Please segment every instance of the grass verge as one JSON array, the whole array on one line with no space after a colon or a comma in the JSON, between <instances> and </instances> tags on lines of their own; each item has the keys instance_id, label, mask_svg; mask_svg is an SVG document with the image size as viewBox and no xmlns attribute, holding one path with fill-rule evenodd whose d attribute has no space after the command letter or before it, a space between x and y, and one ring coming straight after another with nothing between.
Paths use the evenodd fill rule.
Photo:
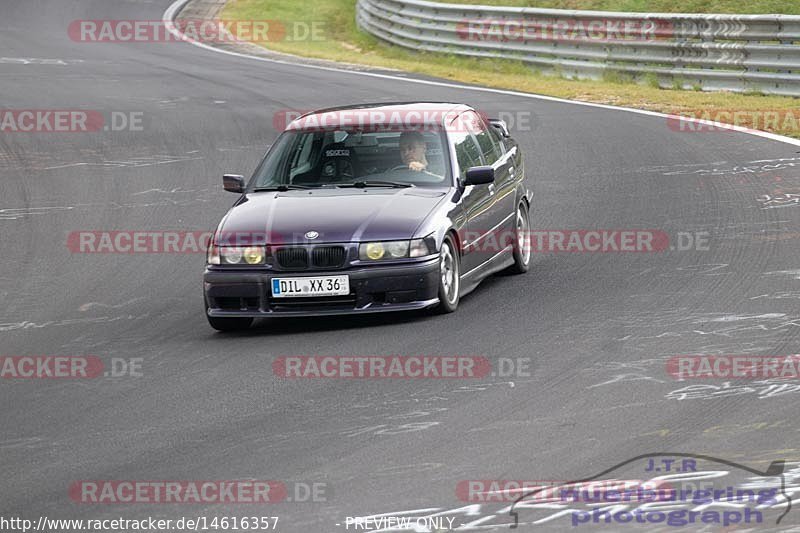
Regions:
<instances>
[{"instance_id":1,"label":"grass verge","mask_svg":"<svg viewBox=\"0 0 800 533\"><path fill-rule=\"evenodd\" d=\"M800 14L800 0L752 0L745 2L738 0L577 0L446 0L450 3L496 5L548 8L632 12L671 13L714 13L737 14Z\"/></svg>"},{"instance_id":2,"label":"grass verge","mask_svg":"<svg viewBox=\"0 0 800 533\"><path fill-rule=\"evenodd\" d=\"M589 102L600 103L706 118L800 138L800 100L788 97L722 92L707 92L657 88L657 80L646 78L637 83L623 77L610 75L599 81L579 81L541 74L522 62L468 58L461 56L413 51L388 45L358 29L355 22L355 0L230 0L221 17L226 20L278 20L287 28L287 36L304 34L316 20L317 39L283 39L259 43L269 49L297 55L401 70L456 81ZM660 5L658 0L542 0L570 6L598 8L601 3L619 7L633 5ZM727 0L702 2L712 7L727 5ZM503 0L502 4L528 5L525 0ZM781 1L784 10L798 3ZM693 4L680 4L681 9ZM770 1L761 1L761 5L768 5Z\"/></svg>"}]
</instances>

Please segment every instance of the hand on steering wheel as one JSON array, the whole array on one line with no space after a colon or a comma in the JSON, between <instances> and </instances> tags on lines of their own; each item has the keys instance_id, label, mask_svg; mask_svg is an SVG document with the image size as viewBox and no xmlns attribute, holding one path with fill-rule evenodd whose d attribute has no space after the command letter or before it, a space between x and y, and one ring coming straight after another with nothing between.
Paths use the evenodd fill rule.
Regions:
<instances>
[{"instance_id":1,"label":"hand on steering wheel","mask_svg":"<svg viewBox=\"0 0 800 533\"><path fill-rule=\"evenodd\" d=\"M421 163L416 161L412 161L407 165L404 164L393 167L390 172L402 170L410 171L415 172L421 172L426 170L426 166Z\"/></svg>"}]
</instances>

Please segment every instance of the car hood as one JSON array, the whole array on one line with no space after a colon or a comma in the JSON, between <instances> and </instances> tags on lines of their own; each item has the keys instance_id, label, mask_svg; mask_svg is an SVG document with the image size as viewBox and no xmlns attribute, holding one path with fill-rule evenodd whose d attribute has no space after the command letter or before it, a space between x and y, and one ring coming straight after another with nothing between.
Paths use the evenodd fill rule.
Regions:
<instances>
[{"instance_id":1,"label":"car hood","mask_svg":"<svg viewBox=\"0 0 800 533\"><path fill-rule=\"evenodd\" d=\"M290 243L355 242L361 241L407 239L414 237L414 232L445 196L445 190L416 188L396 189L377 188L357 189L348 188L327 190L297 190L282 192L263 192L249 194L241 199L228 213L218 229L221 234L228 236L261 234L266 236L266 242L271 244ZM308 232L315 232L319 235L314 239L305 238Z\"/></svg>"}]
</instances>

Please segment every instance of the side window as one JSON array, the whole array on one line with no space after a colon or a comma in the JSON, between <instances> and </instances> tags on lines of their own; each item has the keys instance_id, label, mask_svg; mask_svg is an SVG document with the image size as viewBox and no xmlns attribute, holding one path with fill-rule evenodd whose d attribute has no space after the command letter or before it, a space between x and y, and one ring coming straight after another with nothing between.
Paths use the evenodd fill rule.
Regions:
<instances>
[{"instance_id":1,"label":"side window","mask_svg":"<svg viewBox=\"0 0 800 533\"><path fill-rule=\"evenodd\" d=\"M497 143L488 130L484 128L481 132L477 132L475 136L487 165L493 165L498 160L502 153Z\"/></svg>"},{"instance_id":2,"label":"side window","mask_svg":"<svg viewBox=\"0 0 800 533\"><path fill-rule=\"evenodd\" d=\"M451 133L455 148L455 152L459 167L460 177L464 179L467 171L470 167L479 166L483 164L481 160L481 150L474 140L471 134L467 131L455 131Z\"/></svg>"},{"instance_id":3,"label":"side window","mask_svg":"<svg viewBox=\"0 0 800 533\"><path fill-rule=\"evenodd\" d=\"M493 165L501 156L502 152L495 138L489 130L492 127L487 125L484 120L480 118L477 113L469 113L474 134L487 165Z\"/></svg>"},{"instance_id":4,"label":"side window","mask_svg":"<svg viewBox=\"0 0 800 533\"><path fill-rule=\"evenodd\" d=\"M498 129L490 125L489 124L488 130L497 145L499 149L499 157L505 154L507 150L504 138Z\"/></svg>"}]
</instances>

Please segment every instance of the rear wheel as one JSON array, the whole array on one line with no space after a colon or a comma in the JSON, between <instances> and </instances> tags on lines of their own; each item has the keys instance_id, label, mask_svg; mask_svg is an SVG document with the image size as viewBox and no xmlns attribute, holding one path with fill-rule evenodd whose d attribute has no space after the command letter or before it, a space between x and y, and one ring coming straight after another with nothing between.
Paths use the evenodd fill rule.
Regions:
<instances>
[{"instance_id":1,"label":"rear wheel","mask_svg":"<svg viewBox=\"0 0 800 533\"><path fill-rule=\"evenodd\" d=\"M211 327L219 331L223 332L242 331L248 329L251 325L253 321L253 318L241 317L216 317L206 316Z\"/></svg>"},{"instance_id":2,"label":"rear wheel","mask_svg":"<svg viewBox=\"0 0 800 533\"><path fill-rule=\"evenodd\" d=\"M530 267L531 251L530 232L529 211L525 202L521 202L517 210L515 218L515 240L513 252L514 262L508 269L509 273L520 274L527 272Z\"/></svg>"},{"instance_id":3,"label":"rear wheel","mask_svg":"<svg viewBox=\"0 0 800 533\"><path fill-rule=\"evenodd\" d=\"M448 236L444 241L440 252L439 287L438 294L440 302L435 311L441 313L450 313L456 310L459 302L460 278L460 261L456 248L453 243L452 238Z\"/></svg>"}]
</instances>

